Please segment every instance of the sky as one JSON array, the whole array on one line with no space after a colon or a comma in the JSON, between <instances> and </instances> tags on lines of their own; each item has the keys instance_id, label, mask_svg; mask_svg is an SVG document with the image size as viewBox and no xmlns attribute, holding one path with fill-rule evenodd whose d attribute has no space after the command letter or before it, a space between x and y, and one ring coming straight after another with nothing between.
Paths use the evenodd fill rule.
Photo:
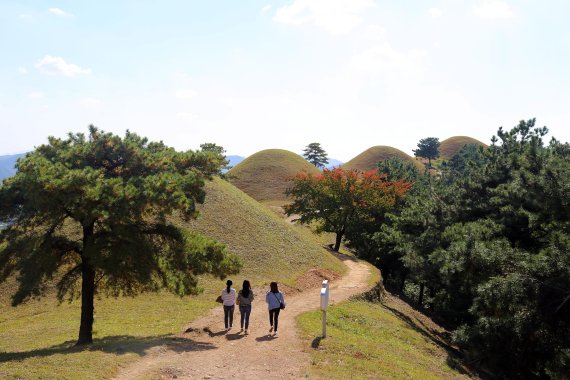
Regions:
<instances>
[{"instance_id":1,"label":"sky","mask_svg":"<svg viewBox=\"0 0 570 380\"><path fill-rule=\"evenodd\" d=\"M538 126L548 126L551 135L564 142L570 141L570 0L417 0L395 1L365 0L229 0L225 1L151 0L0 0L0 155L24 152L47 142L47 136L65 137L69 133L87 132L89 123L122 136L128 130L182 150L198 149L200 144L210 142L223 146L229 155L247 156L264 149L278 148L300 153L310 142L319 142L330 157L346 162L371 146L388 144L411 155L420 138L467 135L488 143L500 126L509 129L522 120L536 117Z\"/></svg>"}]
</instances>

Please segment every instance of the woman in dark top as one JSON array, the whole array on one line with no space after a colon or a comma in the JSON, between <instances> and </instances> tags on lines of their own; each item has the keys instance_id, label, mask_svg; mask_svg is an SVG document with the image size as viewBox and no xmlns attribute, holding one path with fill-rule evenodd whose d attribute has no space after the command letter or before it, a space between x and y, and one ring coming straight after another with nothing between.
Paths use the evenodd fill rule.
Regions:
<instances>
[{"instance_id":1,"label":"woman in dark top","mask_svg":"<svg viewBox=\"0 0 570 380\"><path fill-rule=\"evenodd\" d=\"M254 295L249 281L244 279L243 283L242 288L239 292L237 301L241 317L241 328L240 332L244 330L244 323L245 325L245 335L248 335L249 320L252 308L251 303L254 299Z\"/></svg>"}]
</instances>

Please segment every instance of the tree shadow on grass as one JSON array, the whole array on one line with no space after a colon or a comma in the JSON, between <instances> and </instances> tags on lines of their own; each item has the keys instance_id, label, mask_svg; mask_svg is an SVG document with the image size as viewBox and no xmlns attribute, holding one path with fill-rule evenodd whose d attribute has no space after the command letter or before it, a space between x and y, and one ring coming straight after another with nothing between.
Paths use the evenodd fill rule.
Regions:
<instances>
[{"instance_id":1,"label":"tree shadow on grass","mask_svg":"<svg viewBox=\"0 0 570 380\"><path fill-rule=\"evenodd\" d=\"M121 355L132 353L142 356L146 355L148 350L154 347L163 347L164 349L180 353L190 351L201 351L217 348L210 343L202 342L184 337L175 337L171 335L162 335L142 337L138 337L126 335L120 335L118 336L109 336L94 340L92 345L75 346L75 341L67 341L50 347L20 352L0 352L0 363L22 360L37 357L47 357L59 354L70 354L84 352L94 352L98 351L112 354Z\"/></svg>"}]
</instances>

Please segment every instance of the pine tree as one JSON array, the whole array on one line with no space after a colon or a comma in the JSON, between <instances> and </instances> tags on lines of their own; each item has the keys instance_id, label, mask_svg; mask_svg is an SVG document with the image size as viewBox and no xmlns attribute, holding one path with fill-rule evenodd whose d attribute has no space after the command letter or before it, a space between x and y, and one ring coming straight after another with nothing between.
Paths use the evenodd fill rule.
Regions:
<instances>
[{"instance_id":1,"label":"pine tree","mask_svg":"<svg viewBox=\"0 0 570 380\"><path fill-rule=\"evenodd\" d=\"M320 143L310 143L304 150L303 156L306 160L310 162L318 168L322 168L328 164L328 160L326 151L320 146Z\"/></svg>"},{"instance_id":2,"label":"pine tree","mask_svg":"<svg viewBox=\"0 0 570 380\"><path fill-rule=\"evenodd\" d=\"M223 245L194 233L179 229L168 220L173 212L185 219L197 217L196 204L205 201L204 182L219 169L209 155L199 152L177 152L161 143L151 142L127 131L124 138L89 127L89 135L71 133L66 140L50 137L48 144L40 146L18 161L16 175L4 181L0 190L0 221L9 225L0 235L4 246L0 253L0 282L16 272L19 286L12 299L13 306L30 298L44 295L47 282L56 277L58 299L81 297L81 320L77 344L92 344L94 294L133 295L141 292L165 289L181 296L199 292L196 275L208 273L222 278L239 270L240 264L236 257L227 253Z\"/></svg>"}]
</instances>

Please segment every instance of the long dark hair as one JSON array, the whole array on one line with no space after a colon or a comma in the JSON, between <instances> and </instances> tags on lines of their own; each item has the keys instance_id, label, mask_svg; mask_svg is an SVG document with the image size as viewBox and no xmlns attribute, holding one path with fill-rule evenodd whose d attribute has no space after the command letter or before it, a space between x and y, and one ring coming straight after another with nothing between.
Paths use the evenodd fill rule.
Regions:
<instances>
[{"instance_id":1,"label":"long dark hair","mask_svg":"<svg viewBox=\"0 0 570 380\"><path fill-rule=\"evenodd\" d=\"M270 291L273 293L279 293L277 282L271 282L270 285Z\"/></svg>"},{"instance_id":2,"label":"long dark hair","mask_svg":"<svg viewBox=\"0 0 570 380\"><path fill-rule=\"evenodd\" d=\"M244 280L243 283L242 287L241 294L244 298L248 298L251 290L250 282L248 280Z\"/></svg>"},{"instance_id":3,"label":"long dark hair","mask_svg":"<svg viewBox=\"0 0 570 380\"><path fill-rule=\"evenodd\" d=\"M233 283L231 280L227 280L226 284L227 286L227 293L229 294L231 290L230 288Z\"/></svg>"}]
</instances>

